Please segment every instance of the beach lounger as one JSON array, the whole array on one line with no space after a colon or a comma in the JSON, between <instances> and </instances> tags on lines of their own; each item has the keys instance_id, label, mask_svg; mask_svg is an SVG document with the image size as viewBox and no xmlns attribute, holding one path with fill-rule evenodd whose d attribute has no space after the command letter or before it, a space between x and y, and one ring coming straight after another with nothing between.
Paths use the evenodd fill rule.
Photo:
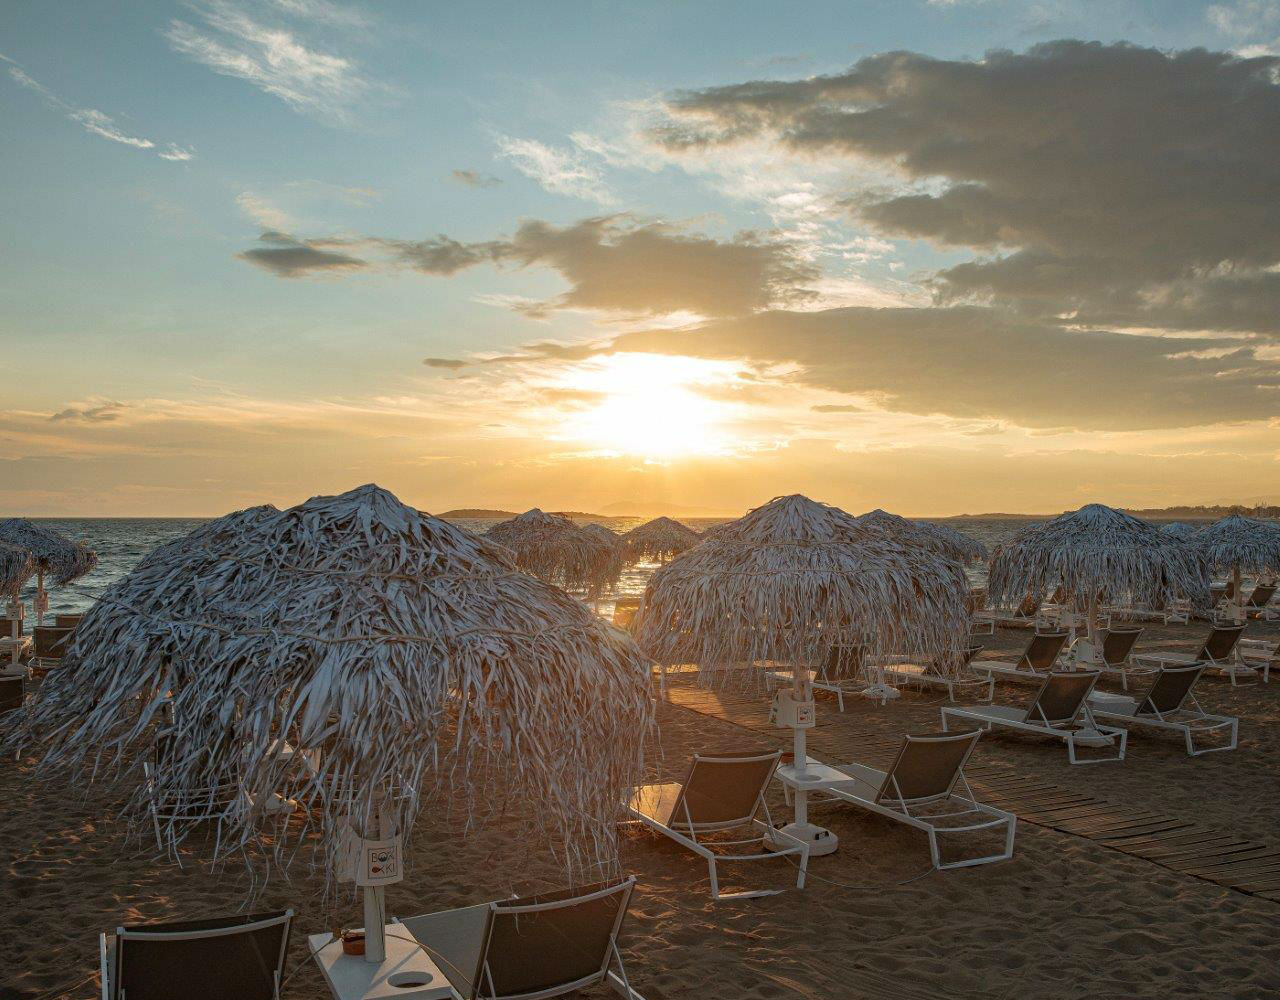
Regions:
<instances>
[{"instance_id":1,"label":"beach lounger","mask_svg":"<svg viewBox=\"0 0 1280 1000\"><path fill-rule=\"evenodd\" d=\"M1064 631L1038 633L1032 636L1020 657L1014 664L1004 661L974 661L970 667L975 671L1009 679L1040 681L1051 672L1070 635Z\"/></svg>"},{"instance_id":2,"label":"beach lounger","mask_svg":"<svg viewBox=\"0 0 1280 1000\"><path fill-rule=\"evenodd\" d=\"M55 627L75 629L78 625L85 615L77 613L78 614L55 614Z\"/></svg>"},{"instance_id":3,"label":"beach lounger","mask_svg":"<svg viewBox=\"0 0 1280 1000\"><path fill-rule=\"evenodd\" d=\"M279 1000L293 910L251 915L241 915L193 921L126 925L118 927L114 934L100 934L101 1000L175 1000L181 996L209 1000Z\"/></svg>"},{"instance_id":4,"label":"beach lounger","mask_svg":"<svg viewBox=\"0 0 1280 1000\"><path fill-rule=\"evenodd\" d=\"M211 822L215 824L215 858L219 856L223 827L241 810L252 807L252 802L239 782L230 780L211 780L209 788L167 788L164 779L172 736L163 732L157 736L152 760L143 762L143 775L158 849L164 850L168 845L181 868L181 856L177 849L177 842L165 843L162 825L176 822L181 823Z\"/></svg>"},{"instance_id":5,"label":"beach lounger","mask_svg":"<svg viewBox=\"0 0 1280 1000\"><path fill-rule=\"evenodd\" d=\"M33 644L33 651L30 668L38 675L58 666L69 645L74 628L51 626L37 626L32 630Z\"/></svg>"},{"instance_id":6,"label":"beach lounger","mask_svg":"<svg viewBox=\"0 0 1280 1000\"><path fill-rule=\"evenodd\" d=\"M1258 582L1245 605L1246 616L1260 618L1268 621L1280 618L1280 610L1270 606L1277 589L1277 585L1269 583L1265 584Z\"/></svg>"},{"instance_id":7,"label":"beach lounger","mask_svg":"<svg viewBox=\"0 0 1280 1000\"><path fill-rule=\"evenodd\" d=\"M523 898L515 898L401 919L396 921L428 952L462 1000L530 1000L555 997L605 983L629 1000L645 1000L630 985L617 941L635 882L634 876L618 882Z\"/></svg>"},{"instance_id":8,"label":"beach lounger","mask_svg":"<svg viewBox=\"0 0 1280 1000\"><path fill-rule=\"evenodd\" d=\"M969 668L975 655L983 649L983 645L968 645L963 653L959 670L953 677L936 661L921 665L909 663L892 663L884 666L885 679L892 683L915 684L938 688L945 688L950 699L956 700L956 691L976 691L975 697L982 701L990 701L994 694L994 675L978 673Z\"/></svg>"},{"instance_id":9,"label":"beach lounger","mask_svg":"<svg viewBox=\"0 0 1280 1000\"><path fill-rule=\"evenodd\" d=\"M1130 672L1145 673L1141 668L1134 668L1132 661L1132 653L1138 639L1144 630L1137 626L1117 626L1106 630L1099 653L1101 658L1100 670L1109 675L1118 675L1123 687L1127 690Z\"/></svg>"},{"instance_id":10,"label":"beach lounger","mask_svg":"<svg viewBox=\"0 0 1280 1000\"><path fill-rule=\"evenodd\" d=\"M844 695L858 693L868 685L864 647L857 645L834 645L829 647L825 658L821 664L812 670L811 684L813 688L831 693L836 696L839 710L844 712ZM794 679L791 669L775 669L765 672L766 681L770 688L778 684L792 684Z\"/></svg>"},{"instance_id":11,"label":"beach lounger","mask_svg":"<svg viewBox=\"0 0 1280 1000\"><path fill-rule=\"evenodd\" d=\"M668 837L707 860L713 899L747 898L778 894L784 890L757 890L732 893L720 893L717 869L718 862L762 860L792 854L800 855L796 886L803 889L810 847L805 843L774 829L764 796L782 753L777 751L766 754L695 754L685 781L636 787L626 807L633 819ZM698 839L703 834L748 828L758 831L758 836L740 840L707 843ZM717 854L710 847L734 847L752 843L760 844L761 851L748 854ZM770 850L764 848L765 830L777 837L794 841L794 846Z\"/></svg>"},{"instance_id":12,"label":"beach lounger","mask_svg":"<svg viewBox=\"0 0 1280 1000\"><path fill-rule=\"evenodd\" d=\"M1069 760L1072 765L1124 759L1127 736L1126 729L1100 725L1095 720L1087 700L1101 674L1095 670L1055 672L1046 677L1028 709L999 705L945 706L941 709L942 727L947 732L949 719L960 719L967 723L980 723L989 732L995 726L1060 739L1067 744ZM1077 760L1076 745L1093 747L1113 745L1119 740L1118 756Z\"/></svg>"},{"instance_id":13,"label":"beach lounger","mask_svg":"<svg viewBox=\"0 0 1280 1000\"><path fill-rule=\"evenodd\" d=\"M1265 684L1269 679L1269 662L1258 662L1240 656L1238 648L1245 626L1236 624L1222 625L1215 624L1196 655L1173 652L1155 652L1134 654L1132 658L1134 663L1140 666L1145 665L1155 668L1166 666L1187 666L1203 662L1207 669L1229 678L1233 686L1237 685L1238 677L1260 677Z\"/></svg>"},{"instance_id":14,"label":"beach lounger","mask_svg":"<svg viewBox=\"0 0 1280 1000\"><path fill-rule=\"evenodd\" d=\"M1135 698L1095 692L1090 695L1090 707L1095 717L1117 722L1180 733L1184 738L1188 755L1194 756L1217 751L1235 750L1237 744L1238 718L1205 713L1193 695L1193 687L1205 668L1199 663L1186 666L1168 666L1160 668L1146 693ZM1226 745L1195 748L1195 736L1227 730L1229 741Z\"/></svg>"},{"instance_id":15,"label":"beach lounger","mask_svg":"<svg viewBox=\"0 0 1280 1000\"><path fill-rule=\"evenodd\" d=\"M0 677L0 714L4 714L22 707L25 699L25 678L18 676L12 677Z\"/></svg>"},{"instance_id":16,"label":"beach lounger","mask_svg":"<svg viewBox=\"0 0 1280 1000\"><path fill-rule=\"evenodd\" d=\"M967 867L1011 859L1017 821L1013 814L977 801L962 771L982 733L977 730L965 733L906 735L887 772L854 763L834 767L853 780L847 783L823 784L822 790L833 798L923 831L927 835L932 863L939 870ZM1001 828L1005 830L1004 847L1000 853L946 863L940 859L939 836L958 836Z\"/></svg>"},{"instance_id":17,"label":"beach lounger","mask_svg":"<svg viewBox=\"0 0 1280 1000\"><path fill-rule=\"evenodd\" d=\"M1040 614L1041 600L1037 595L1028 594L1017 608L1012 613L992 610L991 614L994 624L1014 628L1039 628L1045 623Z\"/></svg>"}]
</instances>

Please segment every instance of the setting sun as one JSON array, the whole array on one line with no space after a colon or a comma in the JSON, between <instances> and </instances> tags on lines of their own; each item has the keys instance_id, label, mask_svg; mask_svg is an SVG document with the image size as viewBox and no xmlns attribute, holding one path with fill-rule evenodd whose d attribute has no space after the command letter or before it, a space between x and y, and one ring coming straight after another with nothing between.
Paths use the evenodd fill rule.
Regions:
<instances>
[{"instance_id":1,"label":"setting sun","mask_svg":"<svg viewBox=\"0 0 1280 1000\"><path fill-rule=\"evenodd\" d=\"M559 388L580 392L590 404L563 421L561 436L607 450L654 460L721 453L729 449L734 441L730 425L741 405L720 399L736 377L736 366L729 363L674 356L642 354L613 354L567 374Z\"/></svg>"}]
</instances>

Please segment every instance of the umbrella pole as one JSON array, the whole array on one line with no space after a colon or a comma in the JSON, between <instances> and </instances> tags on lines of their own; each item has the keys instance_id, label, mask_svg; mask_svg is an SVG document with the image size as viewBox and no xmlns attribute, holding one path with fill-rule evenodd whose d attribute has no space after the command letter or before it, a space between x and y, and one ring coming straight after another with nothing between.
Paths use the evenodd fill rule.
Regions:
<instances>
[{"instance_id":1,"label":"umbrella pole","mask_svg":"<svg viewBox=\"0 0 1280 1000\"><path fill-rule=\"evenodd\" d=\"M1245 619L1244 608L1244 600L1242 592L1242 573L1240 564L1236 563L1233 569L1233 581L1234 585L1233 602L1235 608L1234 619L1236 623L1242 623Z\"/></svg>"},{"instance_id":2,"label":"umbrella pole","mask_svg":"<svg viewBox=\"0 0 1280 1000\"><path fill-rule=\"evenodd\" d=\"M39 627L43 625L43 617L46 600L45 592L43 584L43 567L37 567L37 591L35 601L36 619L36 623Z\"/></svg>"},{"instance_id":3,"label":"umbrella pole","mask_svg":"<svg viewBox=\"0 0 1280 1000\"><path fill-rule=\"evenodd\" d=\"M782 849L793 846L796 839L808 844L810 857L823 856L834 852L838 846L838 837L832 831L809 823L807 807L807 789L800 783L792 788L794 808L793 821L781 828L790 839L770 836L771 830L765 832L764 843L765 848ZM793 762L791 768L792 778L802 781L808 776L807 739L806 732L808 724L801 725L802 719L793 717L782 723L793 729ZM816 714L808 665L798 664L793 668L793 684L791 698L797 709L797 716L803 714L803 706L807 705L810 719Z\"/></svg>"},{"instance_id":4,"label":"umbrella pole","mask_svg":"<svg viewBox=\"0 0 1280 1000\"><path fill-rule=\"evenodd\" d=\"M365 961L380 965L386 958L385 927L386 923L385 900L385 888L381 885L367 885L362 888L365 938ZM391 826L383 797L379 794L374 800L372 814L373 829L367 834L370 840L380 840L390 836Z\"/></svg>"}]
</instances>

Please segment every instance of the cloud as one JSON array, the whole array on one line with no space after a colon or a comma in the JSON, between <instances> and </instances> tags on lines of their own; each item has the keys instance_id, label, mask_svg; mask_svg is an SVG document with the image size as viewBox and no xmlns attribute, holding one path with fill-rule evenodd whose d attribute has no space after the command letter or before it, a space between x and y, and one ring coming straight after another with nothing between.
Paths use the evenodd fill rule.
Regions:
<instances>
[{"instance_id":1,"label":"cloud","mask_svg":"<svg viewBox=\"0 0 1280 1000\"><path fill-rule=\"evenodd\" d=\"M150 139L133 135L122 129L111 116L97 109L77 107L66 101L29 75L10 58L0 55L0 60L7 64L9 76L20 86L39 95L47 105L78 124L88 132L110 141L141 150L150 150L156 148L156 143ZM163 159L173 161L193 159L194 152L171 143L157 154Z\"/></svg>"},{"instance_id":2,"label":"cloud","mask_svg":"<svg viewBox=\"0 0 1280 1000\"><path fill-rule=\"evenodd\" d=\"M814 412L826 414L835 413L853 413L865 411L863 407L853 405L833 404L812 405L810 409Z\"/></svg>"},{"instance_id":3,"label":"cloud","mask_svg":"<svg viewBox=\"0 0 1280 1000\"><path fill-rule=\"evenodd\" d=\"M209 0L191 5L208 27L203 29L181 20L172 20L164 33L172 49L221 75L238 78L285 102L292 108L329 122L345 123L355 105L376 88L353 60L312 47L292 30L280 24L268 25L258 22L244 10L226 0ZM346 10L331 4L319 4L312 0L276 1L275 6L285 12L323 20L317 12Z\"/></svg>"},{"instance_id":4,"label":"cloud","mask_svg":"<svg viewBox=\"0 0 1280 1000\"><path fill-rule=\"evenodd\" d=\"M943 60L903 51L864 58L844 73L795 81L760 81L674 94L666 104L668 117L650 133L656 143L690 154L761 139L803 161L841 159L852 167L865 164L896 170L899 180L887 188L851 191L845 203L853 215L887 235L974 249L980 256L938 273L933 287L940 303L993 302L1042 318L1068 316L1078 323L1119 322L1191 330L1220 328L1205 310L1180 307L1220 295L1230 283L1234 316L1262 312L1273 299L1267 277L1280 261L1280 58L1246 58L1202 49L1166 52L1129 45L1056 40L1022 52L992 51L981 61ZM1233 317L1222 328L1238 329Z\"/></svg>"},{"instance_id":5,"label":"cloud","mask_svg":"<svg viewBox=\"0 0 1280 1000\"><path fill-rule=\"evenodd\" d=\"M278 277L295 278L318 274L330 274L364 269L369 266L366 261L333 249L335 242L320 240L301 241L284 233L267 231L258 238L267 245L243 251L236 256Z\"/></svg>"},{"instance_id":6,"label":"cloud","mask_svg":"<svg viewBox=\"0 0 1280 1000\"><path fill-rule=\"evenodd\" d=\"M261 226L267 231L284 231L290 228L292 223L288 215L269 201L251 192L244 192L236 197L236 204L247 217Z\"/></svg>"},{"instance_id":7,"label":"cloud","mask_svg":"<svg viewBox=\"0 0 1280 1000\"><path fill-rule=\"evenodd\" d=\"M128 408L128 404L111 400L96 400L91 402L70 404L65 408L52 414L48 419L52 422L70 422L91 424L113 422L119 419Z\"/></svg>"},{"instance_id":8,"label":"cloud","mask_svg":"<svg viewBox=\"0 0 1280 1000\"><path fill-rule=\"evenodd\" d=\"M471 169L455 169L450 173L454 180L469 187L480 188L490 188L502 184L501 179L491 175L483 174Z\"/></svg>"},{"instance_id":9,"label":"cloud","mask_svg":"<svg viewBox=\"0 0 1280 1000\"><path fill-rule=\"evenodd\" d=\"M370 22L366 14L362 11L323 0L270 0L271 5L283 12L319 23L351 28L367 28Z\"/></svg>"},{"instance_id":10,"label":"cloud","mask_svg":"<svg viewBox=\"0 0 1280 1000\"><path fill-rule=\"evenodd\" d=\"M780 304L802 304L816 297L808 284L817 280L817 268L799 255L794 245L773 235L745 232L724 240L689 232L679 225L620 214L588 218L563 227L537 219L522 223L511 238L467 243L442 235L416 241L367 236L359 240L308 241L309 247L329 249L358 243L385 251L393 262L433 276L449 276L483 263L520 268L545 266L558 272L570 286L567 291L548 301L513 300L513 307L529 316L544 316L554 311L574 309L635 316L661 316L684 312L698 316L739 316ZM270 250L251 250L240 256L256 264L286 258ZM293 278L309 269L305 266L276 273Z\"/></svg>"},{"instance_id":11,"label":"cloud","mask_svg":"<svg viewBox=\"0 0 1280 1000\"><path fill-rule=\"evenodd\" d=\"M429 367L438 369L455 370L466 367L468 363L464 360L456 359L430 357L423 360L423 364Z\"/></svg>"},{"instance_id":12,"label":"cloud","mask_svg":"<svg viewBox=\"0 0 1280 1000\"><path fill-rule=\"evenodd\" d=\"M771 311L742 319L713 321L695 329L641 331L617 337L606 350L663 353L765 364L791 363L802 367L794 379L813 388L876 399L884 410L1010 422L1024 427L1122 431L1185 427L1234 421L1257 421L1280 416L1280 363L1260 357L1255 348L1235 342L1229 354L1217 355L1222 339L1130 335L1104 331L1071 331L995 309L975 307L886 308L845 308L813 312Z\"/></svg>"},{"instance_id":13,"label":"cloud","mask_svg":"<svg viewBox=\"0 0 1280 1000\"><path fill-rule=\"evenodd\" d=\"M513 138L499 135L496 139L500 155L509 160L519 172L534 180L547 191L608 205L614 204L617 200L605 183L599 170L577 151L555 148L534 140Z\"/></svg>"}]
</instances>

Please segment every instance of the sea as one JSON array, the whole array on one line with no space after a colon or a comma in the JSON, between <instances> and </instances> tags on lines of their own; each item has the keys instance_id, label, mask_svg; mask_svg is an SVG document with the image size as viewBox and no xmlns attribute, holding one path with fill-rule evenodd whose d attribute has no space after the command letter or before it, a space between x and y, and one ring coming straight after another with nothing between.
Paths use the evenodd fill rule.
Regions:
<instances>
[{"instance_id":1,"label":"sea","mask_svg":"<svg viewBox=\"0 0 1280 1000\"><path fill-rule=\"evenodd\" d=\"M50 589L50 613L74 613L86 611L105 589L125 576L154 548L189 533L206 519L174 518L49 518L33 520L51 527L70 538L83 542L98 553L99 562L94 571L69 586ZM989 549L1012 538L1017 532L1038 520L1030 518L961 518L939 520L980 541ZM611 614L613 598L640 595L656 565L639 565L625 571L615 592L599 605L600 613ZM498 523L498 519L459 519L453 522L479 534ZM643 518L608 518L607 526L620 533L642 523ZM974 564L966 569L972 585L981 586L986 583L986 565ZM686 522L699 531L720 522L724 519L692 518ZM23 595L29 602L34 593L34 582Z\"/></svg>"}]
</instances>

